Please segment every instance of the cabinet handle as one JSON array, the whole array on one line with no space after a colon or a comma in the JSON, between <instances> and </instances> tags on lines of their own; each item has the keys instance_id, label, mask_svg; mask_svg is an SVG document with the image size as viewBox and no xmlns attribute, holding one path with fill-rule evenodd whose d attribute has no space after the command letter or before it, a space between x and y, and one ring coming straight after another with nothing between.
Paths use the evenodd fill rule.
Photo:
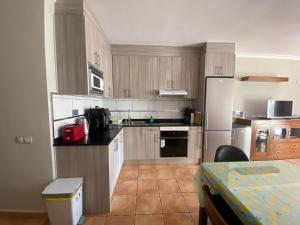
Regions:
<instances>
[{"instance_id":1,"label":"cabinet handle","mask_svg":"<svg viewBox=\"0 0 300 225\"><path fill-rule=\"evenodd\" d=\"M127 89L124 89L124 97L127 97Z\"/></svg>"},{"instance_id":2,"label":"cabinet handle","mask_svg":"<svg viewBox=\"0 0 300 225\"><path fill-rule=\"evenodd\" d=\"M97 59L97 52L95 50L94 55L94 62L96 66L98 64Z\"/></svg>"},{"instance_id":3,"label":"cabinet handle","mask_svg":"<svg viewBox=\"0 0 300 225\"><path fill-rule=\"evenodd\" d=\"M98 65L100 68L100 54L98 52Z\"/></svg>"},{"instance_id":4,"label":"cabinet handle","mask_svg":"<svg viewBox=\"0 0 300 225\"><path fill-rule=\"evenodd\" d=\"M280 154L280 151L277 151L274 153L279 154Z\"/></svg>"},{"instance_id":5,"label":"cabinet handle","mask_svg":"<svg viewBox=\"0 0 300 225\"><path fill-rule=\"evenodd\" d=\"M219 73L219 67L217 66L215 66L215 74L218 75Z\"/></svg>"},{"instance_id":6,"label":"cabinet handle","mask_svg":"<svg viewBox=\"0 0 300 225\"><path fill-rule=\"evenodd\" d=\"M218 69L220 69L220 73L218 74L223 75L223 66L219 66L221 67Z\"/></svg>"},{"instance_id":7,"label":"cabinet handle","mask_svg":"<svg viewBox=\"0 0 300 225\"><path fill-rule=\"evenodd\" d=\"M293 148L292 153L296 153L296 150L294 149Z\"/></svg>"},{"instance_id":8,"label":"cabinet handle","mask_svg":"<svg viewBox=\"0 0 300 225\"><path fill-rule=\"evenodd\" d=\"M128 96L130 99L131 95L131 89L128 89Z\"/></svg>"},{"instance_id":9,"label":"cabinet handle","mask_svg":"<svg viewBox=\"0 0 300 225\"><path fill-rule=\"evenodd\" d=\"M176 87L175 86L174 83L175 85L175 81L173 80L172 80L172 88Z\"/></svg>"}]
</instances>

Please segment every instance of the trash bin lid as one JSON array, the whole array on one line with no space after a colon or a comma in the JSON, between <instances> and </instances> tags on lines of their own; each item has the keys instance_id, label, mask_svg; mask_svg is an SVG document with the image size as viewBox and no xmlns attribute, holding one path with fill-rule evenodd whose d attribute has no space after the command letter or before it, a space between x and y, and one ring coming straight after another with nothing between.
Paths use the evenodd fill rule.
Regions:
<instances>
[{"instance_id":1,"label":"trash bin lid","mask_svg":"<svg viewBox=\"0 0 300 225\"><path fill-rule=\"evenodd\" d=\"M42 197L47 198L68 198L72 197L75 192L80 188L83 182L83 178L79 177L81 178L59 178L50 183L48 186L46 186L42 193Z\"/></svg>"}]
</instances>

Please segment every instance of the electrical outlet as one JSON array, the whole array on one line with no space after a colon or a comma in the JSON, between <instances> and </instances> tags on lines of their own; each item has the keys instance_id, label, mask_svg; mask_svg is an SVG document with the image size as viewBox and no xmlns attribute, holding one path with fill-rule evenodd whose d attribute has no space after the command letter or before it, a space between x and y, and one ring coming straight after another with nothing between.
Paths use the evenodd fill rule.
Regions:
<instances>
[{"instance_id":1,"label":"electrical outlet","mask_svg":"<svg viewBox=\"0 0 300 225\"><path fill-rule=\"evenodd\" d=\"M72 109L72 116L77 116L78 114L78 109L74 109L73 111Z\"/></svg>"},{"instance_id":2,"label":"electrical outlet","mask_svg":"<svg viewBox=\"0 0 300 225\"><path fill-rule=\"evenodd\" d=\"M16 136L16 143L21 144L25 143L24 142L24 138L21 136Z\"/></svg>"},{"instance_id":3,"label":"electrical outlet","mask_svg":"<svg viewBox=\"0 0 300 225\"><path fill-rule=\"evenodd\" d=\"M32 144L32 136L24 136L23 139L24 144Z\"/></svg>"}]
</instances>

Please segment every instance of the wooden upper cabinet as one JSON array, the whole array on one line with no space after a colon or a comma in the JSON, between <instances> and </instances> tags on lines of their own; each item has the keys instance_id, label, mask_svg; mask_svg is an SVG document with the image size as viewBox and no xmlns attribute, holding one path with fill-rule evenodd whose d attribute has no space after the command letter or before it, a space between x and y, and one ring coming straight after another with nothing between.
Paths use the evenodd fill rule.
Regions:
<instances>
[{"instance_id":1,"label":"wooden upper cabinet","mask_svg":"<svg viewBox=\"0 0 300 225\"><path fill-rule=\"evenodd\" d=\"M172 57L164 56L160 56L159 59L159 89L172 89L173 71L173 59Z\"/></svg>"},{"instance_id":2,"label":"wooden upper cabinet","mask_svg":"<svg viewBox=\"0 0 300 225\"><path fill-rule=\"evenodd\" d=\"M113 89L115 98L129 98L130 82L130 57L128 56L113 56L113 81L114 87Z\"/></svg>"},{"instance_id":3,"label":"wooden upper cabinet","mask_svg":"<svg viewBox=\"0 0 300 225\"><path fill-rule=\"evenodd\" d=\"M90 21L88 17L85 17L85 29L86 45L86 49L87 61L90 63L94 64L95 61L94 56L93 39L93 25L91 21Z\"/></svg>"},{"instance_id":4,"label":"wooden upper cabinet","mask_svg":"<svg viewBox=\"0 0 300 225\"><path fill-rule=\"evenodd\" d=\"M55 4L55 24L56 46L57 63L58 89L59 94L72 95L89 95L89 85L88 72L89 63L103 72L104 80L105 85L109 84L107 88L105 86L104 95L112 97L112 74L109 65L111 54L110 45L103 31L91 12L86 7L83 1L71 1L57 0ZM106 92L111 89L110 93Z\"/></svg>"},{"instance_id":5,"label":"wooden upper cabinet","mask_svg":"<svg viewBox=\"0 0 300 225\"><path fill-rule=\"evenodd\" d=\"M185 80L185 88L183 89L186 89L188 93L188 98L194 99L198 97L199 89L200 66L200 58L197 56L186 56L184 57L183 58L183 72Z\"/></svg>"},{"instance_id":6,"label":"wooden upper cabinet","mask_svg":"<svg viewBox=\"0 0 300 225\"><path fill-rule=\"evenodd\" d=\"M235 73L235 54L227 53L206 53L205 60L205 75L208 76L233 76Z\"/></svg>"},{"instance_id":7,"label":"wooden upper cabinet","mask_svg":"<svg viewBox=\"0 0 300 225\"><path fill-rule=\"evenodd\" d=\"M183 69L183 65L182 60L183 62L183 57L179 56L177 57L173 57L172 68L173 66L173 74L171 84L171 88L174 89L180 90L181 89L185 89L186 84L185 86L186 81L185 76L185 72Z\"/></svg>"},{"instance_id":8,"label":"wooden upper cabinet","mask_svg":"<svg viewBox=\"0 0 300 225\"><path fill-rule=\"evenodd\" d=\"M105 58L106 62L106 66L105 71L106 71L104 75L104 97L111 98L113 97L113 86L112 69L112 57L111 50L110 46L106 46L105 54L106 54L104 58Z\"/></svg>"},{"instance_id":9,"label":"wooden upper cabinet","mask_svg":"<svg viewBox=\"0 0 300 225\"><path fill-rule=\"evenodd\" d=\"M130 56L130 83L129 94L128 94L130 98L145 98L146 94L146 56Z\"/></svg>"},{"instance_id":10,"label":"wooden upper cabinet","mask_svg":"<svg viewBox=\"0 0 300 225\"><path fill-rule=\"evenodd\" d=\"M147 99L156 98L159 87L159 57L157 56L147 56L146 59L146 89L145 96Z\"/></svg>"}]
</instances>

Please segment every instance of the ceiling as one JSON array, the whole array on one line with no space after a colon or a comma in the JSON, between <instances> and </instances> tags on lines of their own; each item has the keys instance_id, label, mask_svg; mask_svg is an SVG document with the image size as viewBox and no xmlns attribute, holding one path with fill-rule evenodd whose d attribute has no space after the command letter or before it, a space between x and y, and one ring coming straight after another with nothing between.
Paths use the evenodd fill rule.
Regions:
<instances>
[{"instance_id":1,"label":"ceiling","mask_svg":"<svg viewBox=\"0 0 300 225\"><path fill-rule=\"evenodd\" d=\"M150 45L175 46L183 46L196 45L204 41L232 42L236 42L236 52L240 53L263 54L300 56L300 0L87 0L90 7L106 34L112 44L127 44Z\"/></svg>"}]
</instances>

